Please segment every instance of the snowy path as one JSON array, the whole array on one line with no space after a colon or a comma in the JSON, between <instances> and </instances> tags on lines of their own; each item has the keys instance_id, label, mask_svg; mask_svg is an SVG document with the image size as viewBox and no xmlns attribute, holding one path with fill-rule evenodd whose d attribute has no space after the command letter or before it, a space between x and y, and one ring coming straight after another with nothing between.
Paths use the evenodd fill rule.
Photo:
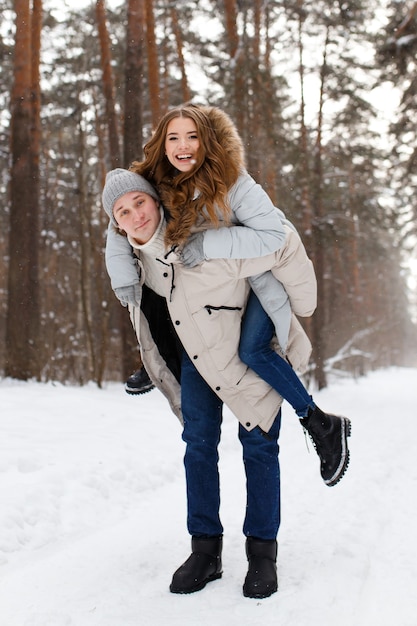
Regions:
<instances>
[{"instance_id":1,"label":"snowy path","mask_svg":"<svg viewBox=\"0 0 417 626\"><path fill-rule=\"evenodd\" d=\"M175 596L167 591L172 573L189 554L189 539L185 530L185 504L180 427L161 395L155 391L140 398L127 397L121 385L111 384L103 392L94 387L78 388L0 380L0 626L250 626L415 626L417 622L417 545L415 529L417 509L417 446L416 431L417 369L392 369L371 374L363 380L338 382L315 397L322 408L344 413L352 419L351 466L340 484L329 490L320 479L315 451L307 452L302 430L289 407L285 405L281 445L282 491L282 524L279 537L279 593L263 601L244 599L240 591L246 568L241 528L244 505L244 481L235 418L226 410L221 451L222 517L225 528L224 576L199 593L188 596Z\"/></svg>"}]
</instances>

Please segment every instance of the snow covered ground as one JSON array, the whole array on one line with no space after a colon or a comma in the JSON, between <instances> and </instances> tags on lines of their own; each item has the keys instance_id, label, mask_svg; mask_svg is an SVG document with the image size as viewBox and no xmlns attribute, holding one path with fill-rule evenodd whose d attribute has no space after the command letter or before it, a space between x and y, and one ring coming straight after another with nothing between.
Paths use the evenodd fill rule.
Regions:
<instances>
[{"instance_id":1,"label":"snow covered ground","mask_svg":"<svg viewBox=\"0 0 417 626\"><path fill-rule=\"evenodd\" d=\"M314 396L320 407L345 414L352 419L351 464L342 482L333 488L326 487L319 476L318 459L312 447L308 453L302 429L290 407L285 405L281 439L282 521L279 537L279 592L266 600L245 599L241 592L246 566L241 528L244 509L244 480L235 418L226 409L221 454L222 493L222 518L225 528L223 577L196 594L179 596L168 593L172 573L189 554L190 542L185 526L185 504L181 428L157 390L141 397L128 397L121 384L110 384L102 391L93 386L80 388L19 382L7 379L0 381L0 626L269 626L415 626L417 622L417 430L417 369L392 369L375 372L359 380L337 382Z\"/></svg>"}]
</instances>

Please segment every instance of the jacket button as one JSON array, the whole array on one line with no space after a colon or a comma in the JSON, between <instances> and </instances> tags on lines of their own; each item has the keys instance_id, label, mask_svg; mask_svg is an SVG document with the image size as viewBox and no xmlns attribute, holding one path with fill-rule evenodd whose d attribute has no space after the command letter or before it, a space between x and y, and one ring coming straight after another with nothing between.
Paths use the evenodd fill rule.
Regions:
<instances>
[{"instance_id":1,"label":"jacket button","mask_svg":"<svg viewBox=\"0 0 417 626\"><path fill-rule=\"evenodd\" d=\"M178 325L176 326L180 325L180 321L178 320L176 320L175 323L175 325Z\"/></svg>"},{"instance_id":2,"label":"jacket button","mask_svg":"<svg viewBox=\"0 0 417 626\"><path fill-rule=\"evenodd\" d=\"M163 277L168 277L168 273L166 272L164 272L163 275Z\"/></svg>"},{"instance_id":3,"label":"jacket button","mask_svg":"<svg viewBox=\"0 0 417 626\"><path fill-rule=\"evenodd\" d=\"M216 391L220 391L221 387L219 386L217 386L216 389Z\"/></svg>"},{"instance_id":4,"label":"jacket button","mask_svg":"<svg viewBox=\"0 0 417 626\"><path fill-rule=\"evenodd\" d=\"M193 358L194 360L198 359L198 355L194 355Z\"/></svg>"},{"instance_id":5,"label":"jacket button","mask_svg":"<svg viewBox=\"0 0 417 626\"><path fill-rule=\"evenodd\" d=\"M246 427L250 428L249 427L251 426L251 423L250 422L246 422Z\"/></svg>"}]
</instances>

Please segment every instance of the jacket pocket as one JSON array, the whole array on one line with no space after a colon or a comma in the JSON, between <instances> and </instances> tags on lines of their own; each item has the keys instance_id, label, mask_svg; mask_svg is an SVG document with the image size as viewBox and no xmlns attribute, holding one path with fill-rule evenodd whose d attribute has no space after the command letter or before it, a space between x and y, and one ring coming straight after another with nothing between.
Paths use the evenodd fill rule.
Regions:
<instances>
[{"instance_id":1,"label":"jacket pocket","mask_svg":"<svg viewBox=\"0 0 417 626\"><path fill-rule=\"evenodd\" d=\"M236 362L234 367L241 363L238 357L238 348L240 340L241 324L241 316L242 308L231 306L220 306L207 304L193 315L193 319L199 331L200 336L204 344L204 348L208 353L215 366L220 372L231 366L232 361ZM243 371L232 375L232 379L241 378Z\"/></svg>"}]
</instances>

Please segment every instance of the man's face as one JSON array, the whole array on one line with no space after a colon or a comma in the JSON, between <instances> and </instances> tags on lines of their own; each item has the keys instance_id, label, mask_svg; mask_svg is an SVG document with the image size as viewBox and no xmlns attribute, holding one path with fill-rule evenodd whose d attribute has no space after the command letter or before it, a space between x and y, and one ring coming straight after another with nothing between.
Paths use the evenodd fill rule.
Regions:
<instances>
[{"instance_id":1,"label":"man's face","mask_svg":"<svg viewBox=\"0 0 417 626\"><path fill-rule=\"evenodd\" d=\"M151 239L159 224L160 220L160 215L158 203L152 197L146 193L137 191L133 191L125 194L118 199L115 204L113 210L114 217L120 229L124 230L134 241L141 245L146 243Z\"/></svg>"}]
</instances>

